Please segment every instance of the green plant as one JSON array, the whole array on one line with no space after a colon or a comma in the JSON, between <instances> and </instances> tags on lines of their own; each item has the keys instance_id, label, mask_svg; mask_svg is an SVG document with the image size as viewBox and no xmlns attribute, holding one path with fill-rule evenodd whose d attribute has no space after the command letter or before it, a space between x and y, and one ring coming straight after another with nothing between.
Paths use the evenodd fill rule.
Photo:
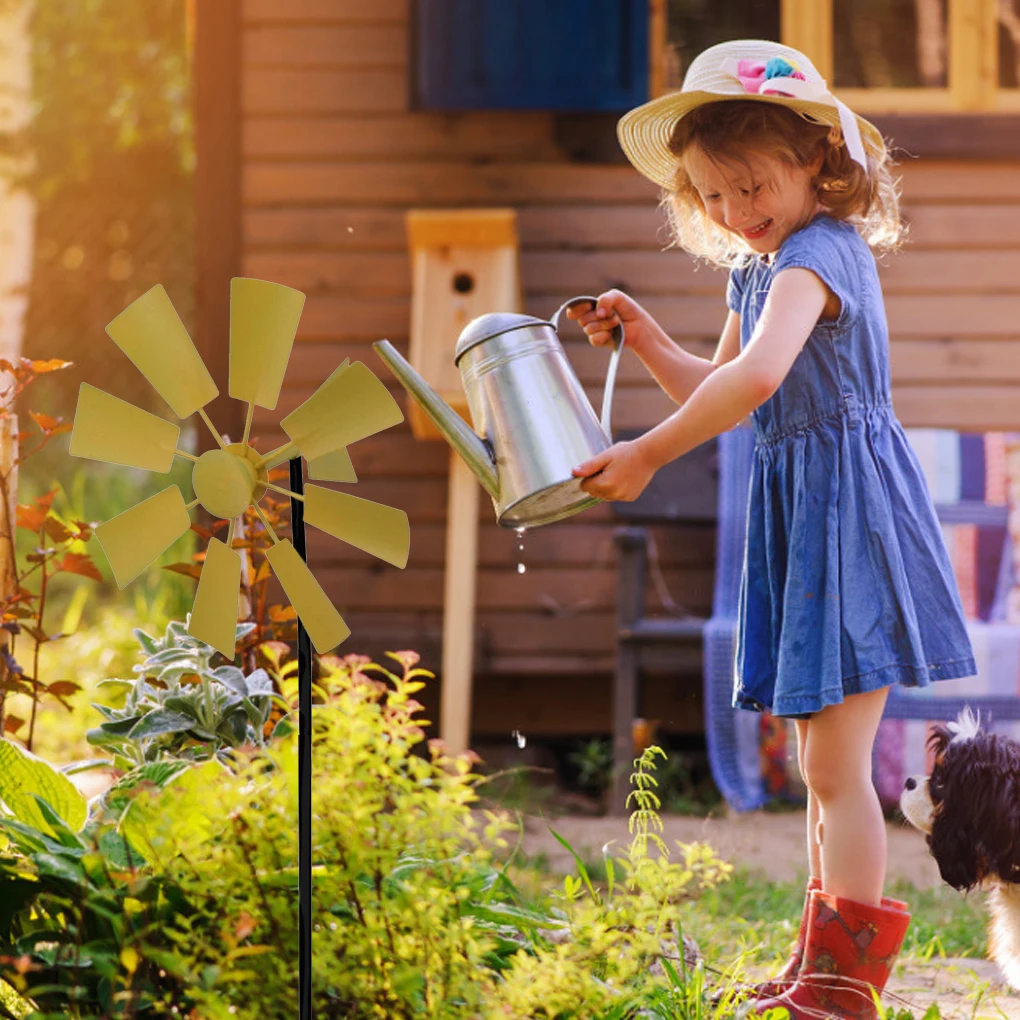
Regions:
<instances>
[{"instance_id":1,"label":"green plant","mask_svg":"<svg viewBox=\"0 0 1020 1020\"><path fill-rule=\"evenodd\" d=\"M0 1015L46 1020L85 1017L133 1018L153 1003L155 989L164 983L152 959L169 944L161 933L170 922L183 923L191 908L161 875L142 868L143 859L104 811L86 820L86 801L65 776L9 741L0 741L0 798L8 812L0 815L0 962L6 987L0 986ZM166 784L181 770L148 765L134 776L133 784ZM138 950L141 944L147 949L145 959Z\"/></svg>"},{"instance_id":2,"label":"green plant","mask_svg":"<svg viewBox=\"0 0 1020 1020\"><path fill-rule=\"evenodd\" d=\"M577 768L577 780L581 787L601 796L612 782L613 764L612 745L611 741L598 738L593 738L582 743L568 755L568 761Z\"/></svg>"},{"instance_id":3,"label":"green plant","mask_svg":"<svg viewBox=\"0 0 1020 1020\"><path fill-rule=\"evenodd\" d=\"M12 437L13 409L24 393L41 376L67 368L71 363L57 359L44 361L21 358L12 361L0 358L0 370L9 381L0 411L0 442L5 443L0 471L0 541L3 545L0 609L4 634L0 643L0 735L19 732L27 721L5 710L8 695L26 694L30 701L26 746L32 748L39 702L46 695L60 700L80 689L73 681L63 680L43 683L39 669L41 647L63 636L48 632L46 620L48 586L57 573L73 574L101 580L101 576L84 548L92 535L92 526L83 520L64 520L51 508L56 489L23 504L17 504L16 522L9 520L9 509L15 501L17 472L27 460L41 451L53 438L70 430L70 425L54 417L29 410L28 414L38 431L20 431ZM32 642L30 668L18 660L18 637L23 634ZM34 536L30 550L19 558L16 531L28 531Z\"/></svg>"},{"instance_id":4,"label":"green plant","mask_svg":"<svg viewBox=\"0 0 1020 1020\"><path fill-rule=\"evenodd\" d=\"M264 729L271 709L274 692L273 681L263 668L246 675L232 663L213 668L212 661L220 653L189 635L186 624L171 620L162 639L155 639L139 629L133 632L148 657L134 669L140 674L136 680L116 679L104 682L127 690L124 702L118 709L97 703L93 706L106 720L87 734L89 742L137 765L167 757L201 760L242 745L265 746ZM255 628L253 623L237 624L238 641Z\"/></svg>"}]
</instances>

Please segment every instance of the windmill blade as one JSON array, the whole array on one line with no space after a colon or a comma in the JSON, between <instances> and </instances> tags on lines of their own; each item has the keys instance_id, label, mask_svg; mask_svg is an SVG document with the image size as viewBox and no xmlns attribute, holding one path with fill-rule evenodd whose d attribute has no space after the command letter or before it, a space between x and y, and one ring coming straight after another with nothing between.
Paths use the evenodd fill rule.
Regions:
<instances>
[{"instance_id":1,"label":"windmill blade","mask_svg":"<svg viewBox=\"0 0 1020 1020\"><path fill-rule=\"evenodd\" d=\"M172 485L98 527L95 533L108 559L119 588L125 587L190 528L191 521L179 487Z\"/></svg>"},{"instance_id":2,"label":"windmill blade","mask_svg":"<svg viewBox=\"0 0 1020 1020\"><path fill-rule=\"evenodd\" d=\"M282 540L268 549L266 555L283 588L306 630L317 652L324 654L346 639L350 634L350 630L289 540Z\"/></svg>"},{"instance_id":3,"label":"windmill blade","mask_svg":"<svg viewBox=\"0 0 1020 1020\"><path fill-rule=\"evenodd\" d=\"M308 462L308 476L314 480L353 483L358 481L352 461L346 449L342 448L332 453L326 454Z\"/></svg>"},{"instance_id":4,"label":"windmill blade","mask_svg":"<svg viewBox=\"0 0 1020 1020\"><path fill-rule=\"evenodd\" d=\"M229 396L270 409L276 407L305 299L301 292L279 284L255 279L238 277L231 280L230 307Z\"/></svg>"},{"instance_id":5,"label":"windmill blade","mask_svg":"<svg viewBox=\"0 0 1020 1020\"><path fill-rule=\"evenodd\" d=\"M344 447L338 450L307 462L309 477L315 480L351 483L356 483L358 479L351 458ZM291 454L285 452L267 463L267 470L271 470L290 459Z\"/></svg>"},{"instance_id":6,"label":"windmill blade","mask_svg":"<svg viewBox=\"0 0 1020 1020\"><path fill-rule=\"evenodd\" d=\"M171 468L180 432L179 427L130 403L86 383L81 383L69 451L73 456L163 473Z\"/></svg>"},{"instance_id":7,"label":"windmill blade","mask_svg":"<svg viewBox=\"0 0 1020 1020\"><path fill-rule=\"evenodd\" d=\"M353 482L357 481L353 466L345 450L340 450L308 462L310 477L318 480L331 481ZM283 463L290 458L290 454L285 452L281 455L269 461L266 466L269 471ZM344 360L326 381L327 384L348 368L350 363L350 358Z\"/></svg>"},{"instance_id":8,"label":"windmill blade","mask_svg":"<svg viewBox=\"0 0 1020 1020\"><path fill-rule=\"evenodd\" d=\"M409 552L410 532L407 514L400 509L319 486L310 485L305 488L305 521L339 539L400 568L406 567Z\"/></svg>"},{"instance_id":9,"label":"windmill blade","mask_svg":"<svg viewBox=\"0 0 1020 1020\"><path fill-rule=\"evenodd\" d=\"M363 363L355 362L348 368L336 371L302 404L281 421L281 426L308 461L315 460L401 422L403 415L398 405L383 383Z\"/></svg>"},{"instance_id":10,"label":"windmill blade","mask_svg":"<svg viewBox=\"0 0 1020 1020\"><path fill-rule=\"evenodd\" d=\"M217 388L162 285L157 284L127 307L106 328L109 335L181 419L186 418L218 396Z\"/></svg>"},{"instance_id":11,"label":"windmill blade","mask_svg":"<svg viewBox=\"0 0 1020 1020\"><path fill-rule=\"evenodd\" d=\"M189 623L188 631L192 636L214 648L232 661L236 650L236 630L242 564L240 554L215 537L209 542Z\"/></svg>"}]
</instances>

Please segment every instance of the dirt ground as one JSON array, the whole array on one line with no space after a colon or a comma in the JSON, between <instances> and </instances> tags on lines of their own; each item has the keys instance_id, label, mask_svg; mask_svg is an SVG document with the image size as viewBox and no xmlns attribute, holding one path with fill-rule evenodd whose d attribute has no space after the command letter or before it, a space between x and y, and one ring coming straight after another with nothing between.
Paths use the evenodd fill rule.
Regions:
<instances>
[{"instance_id":1,"label":"dirt ground","mask_svg":"<svg viewBox=\"0 0 1020 1020\"><path fill-rule=\"evenodd\" d=\"M778 814L757 812L704 819L664 815L664 838L669 846L674 842L708 842L725 861L754 870L775 881L793 881L806 873L805 818L803 811ZM985 1018L1020 1020L1020 993L1005 986L995 964L976 953L974 959L942 960L896 970L883 999L888 1006L907 1006L919 1020L932 1001L937 1001L943 1018L978 1020ZM921 834L906 825L888 824L888 880L903 878L920 888L936 887L941 880ZM553 826L584 858L599 857L606 842L614 839L622 845L629 841L626 819L560 817ZM565 874L574 863L567 852L556 842L542 818L526 819L523 850L530 855L545 853L553 870Z\"/></svg>"}]
</instances>

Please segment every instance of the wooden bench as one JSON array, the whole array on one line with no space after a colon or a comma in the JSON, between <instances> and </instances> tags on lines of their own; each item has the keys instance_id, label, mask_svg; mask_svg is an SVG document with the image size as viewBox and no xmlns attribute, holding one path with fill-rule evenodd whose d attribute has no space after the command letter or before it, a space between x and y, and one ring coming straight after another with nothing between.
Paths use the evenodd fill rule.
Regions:
<instances>
[{"instance_id":1,"label":"wooden bench","mask_svg":"<svg viewBox=\"0 0 1020 1020\"><path fill-rule=\"evenodd\" d=\"M619 567L617 655L613 689L613 782L609 803L611 813L624 814L634 756L633 721L642 715L640 675L644 651L656 647L701 644L705 619L677 607L672 616L648 615L645 596L648 585L650 528L657 525L685 525L712 529L716 524L718 465L716 443L712 440L660 470L637 501L612 503L614 515L621 523L614 531ZM644 431L622 430L614 437L617 441L634 439Z\"/></svg>"}]
</instances>

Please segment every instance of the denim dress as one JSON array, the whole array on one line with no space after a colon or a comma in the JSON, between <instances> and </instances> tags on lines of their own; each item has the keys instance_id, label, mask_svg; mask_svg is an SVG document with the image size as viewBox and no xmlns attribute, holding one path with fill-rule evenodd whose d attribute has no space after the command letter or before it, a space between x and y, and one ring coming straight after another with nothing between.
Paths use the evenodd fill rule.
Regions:
<instances>
[{"instance_id":1,"label":"denim dress","mask_svg":"<svg viewBox=\"0 0 1020 1020\"><path fill-rule=\"evenodd\" d=\"M896 684L924 687L935 681L974 675L976 668L956 582L924 476L892 408L887 327L877 268L869 248L851 224L821 214L785 241L771 261L755 257L730 271L726 304L741 316L741 347L749 342L775 274L790 267L808 268L825 282L842 304L837 320L818 322L777 392L752 413L756 439L750 486L747 539L739 605L734 706L796 717L807 716L850 695Z\"/></svg>"}]
</instances>

